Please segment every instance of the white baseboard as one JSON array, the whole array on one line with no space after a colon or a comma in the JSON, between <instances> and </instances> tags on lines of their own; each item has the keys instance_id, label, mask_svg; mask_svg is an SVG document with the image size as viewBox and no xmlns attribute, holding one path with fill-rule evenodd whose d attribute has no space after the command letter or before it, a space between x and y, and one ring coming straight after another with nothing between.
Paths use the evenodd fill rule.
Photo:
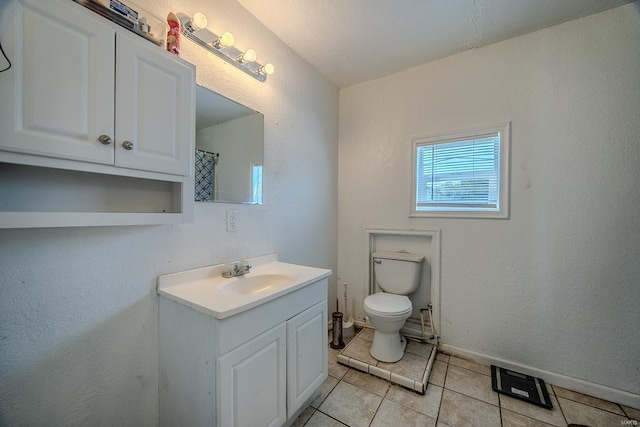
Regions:
<instances>
[{"instance_id":1,"label":"white baseboard","mask_svg":"<svg viewBox=\"0 0 640 427\"><path fill-rule=\"evenodd\" d=\"M512 370L543 379L545 382L592 396L617 403L634 408L640 409L640 395L583 380L525 365L467 350L443 343L439 343L438 348L443 352L452 355L471 360L484 365L494 365Z\"/></svg>"}]
</instances>

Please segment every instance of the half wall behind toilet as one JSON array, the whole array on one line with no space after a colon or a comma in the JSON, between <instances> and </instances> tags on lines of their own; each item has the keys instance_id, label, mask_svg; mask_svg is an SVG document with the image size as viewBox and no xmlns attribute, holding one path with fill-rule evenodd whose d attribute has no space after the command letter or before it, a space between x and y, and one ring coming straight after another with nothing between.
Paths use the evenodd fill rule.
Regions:
<instances>
[{"instance_id":1,"label":"half wall behind toilet","mask_svg":"<svg viewBox=\"0 0 640 427\"><path fill-rule=\"evenodd\" d=\"M408 252L425 256L422 267L420 286L416 292L408 296L412 303L413 311L404 328L414 329L418 334L420 330L420 309L425 309L431 302L433 311L433 318L436 329L438 332L439 318L440 285L439 277L440 255L440 230L413 230L379 229L367 228L365 234L366 274L365 287L362 298L356 306L361 310L356 310L356 317L364 317L362 306L364 298L369 294L381 291L376 283L372 257L373 253L377 251ZM428 320L428 315L424 313L425 319Z\"/></svg>"}]
</instances>

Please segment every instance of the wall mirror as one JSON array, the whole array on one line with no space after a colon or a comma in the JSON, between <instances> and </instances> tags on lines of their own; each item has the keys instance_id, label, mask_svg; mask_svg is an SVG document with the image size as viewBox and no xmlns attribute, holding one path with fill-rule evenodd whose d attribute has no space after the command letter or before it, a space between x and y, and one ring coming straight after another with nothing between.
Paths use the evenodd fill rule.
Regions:
<instances>
[{"instance_id":1,"label":"wall mirror","mask_svg":"<svg viewBox=\"0 0 640 427\"><path fill-rule=\"evenodd\" d=\"M195 163L195 202L218 202L252 204L262 204L262 177L264 142L264 118L262 114L201 86L196 87L196 140Z\"/></svg>"}]
</instances>

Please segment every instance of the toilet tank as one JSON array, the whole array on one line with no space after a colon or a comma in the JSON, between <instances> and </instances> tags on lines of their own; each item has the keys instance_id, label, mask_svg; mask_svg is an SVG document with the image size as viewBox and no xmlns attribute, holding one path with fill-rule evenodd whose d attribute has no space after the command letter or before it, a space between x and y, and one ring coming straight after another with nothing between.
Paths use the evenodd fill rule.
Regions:
<instances>
[{"instance_id":1,"label":"toilet tank","mask_svg":"<svg viewBox=\"0 0 640 427\"><path fill-rule=\"evenodd\" d=\"M415 254L404 252L389 252L377 251L372 254L376 281L379 287L386 292L399 295L408 295L416 291L419 287L422 268L422 263L424 259L424 255Z\"/></svg>"}]
</instances>

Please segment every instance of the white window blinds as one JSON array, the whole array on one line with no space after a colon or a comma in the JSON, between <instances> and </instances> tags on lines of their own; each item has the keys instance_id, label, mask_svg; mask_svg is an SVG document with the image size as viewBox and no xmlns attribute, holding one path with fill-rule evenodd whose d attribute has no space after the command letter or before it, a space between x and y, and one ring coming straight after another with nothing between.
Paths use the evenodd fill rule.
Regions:
<instances>
[{"instance_id":1,"label":"white window blinds","mask_svg":"<svg viewBox=\"0 0 640 427\"><path fill-rule=\"evenodd\" d=\"M487 134L475 135L470 138L425 142L417 142L416 147L416 211L450 209L497 210L500 198L500 131Z\"/></svg>"}]
</instances>

